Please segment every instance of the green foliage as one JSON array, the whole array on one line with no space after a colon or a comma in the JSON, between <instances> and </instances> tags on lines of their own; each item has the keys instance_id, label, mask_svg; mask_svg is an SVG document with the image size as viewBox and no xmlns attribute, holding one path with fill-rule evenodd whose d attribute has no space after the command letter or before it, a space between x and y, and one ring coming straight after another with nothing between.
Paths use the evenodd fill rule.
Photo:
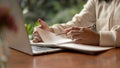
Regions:
<instances>
[{"instance_id":1,"label":"green foliage","mask_svg":"<svg viewBox=\"0 0 120 68\"><path fill-rule=\"evenodd\" d=\"M47 24L51 25L50 26L57 23L60 24L61 23L65 23L71 20L72 18L75 14L80 12L83 7L82 5L83 5L82 3L81 5L72 7L73 8L66 9L62 11L61 10L58 14L57 12L56 16L51 20L47 22L51 22Z\"/></svg>"},{"instance_id":2,"label":"green foliage","mask_svg":"<svg viewBox=\"0 0 120 68\"><path fill-rule=\"evenodd\" d=\"M31 23L26 24L26 27L29 35L30 33L30 36L33 32L34 27L40 25L38 24L40 23L36 22L33 24L29 24Z\"/></svg>"}]
</instances>

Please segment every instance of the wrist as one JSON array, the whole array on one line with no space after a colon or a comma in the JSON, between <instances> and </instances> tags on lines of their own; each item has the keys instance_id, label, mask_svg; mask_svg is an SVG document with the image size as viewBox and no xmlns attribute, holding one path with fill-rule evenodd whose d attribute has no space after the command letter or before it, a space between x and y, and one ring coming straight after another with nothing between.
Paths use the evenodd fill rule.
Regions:
<instances>
[{"instance_id":1,"label":"wrist","mask_svg":"<svg viewBox=\"0 0 120 68\"><path fill-rule=\"evenodd\" d=\"M96 45L99 45L100 41L100 37L99 33L97 33L96 40Z\"/></svg>"}]
</instances>

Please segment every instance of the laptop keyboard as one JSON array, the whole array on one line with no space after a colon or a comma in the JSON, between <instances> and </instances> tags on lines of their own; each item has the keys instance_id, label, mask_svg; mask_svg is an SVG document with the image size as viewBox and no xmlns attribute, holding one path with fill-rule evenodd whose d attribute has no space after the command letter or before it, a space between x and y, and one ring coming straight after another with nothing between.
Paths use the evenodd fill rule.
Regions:
<instances>
[{"instance_id":1,"label":"laptop keyboard","mask_svg":"<svg viewBox=\"0 0 120 68\"><path fill-rule=\"evenodd\" d=\"M44 47L36 46L32 46L33 53L36 54L41 54L46 53L57 52L62 50L64 49L58 48L54 48Z\"/></svg>"},{"instance_id":2,"label":"laptop keyboard","mask_svg":"<svg viewBox=\"0 0 120 68\"><path fill-rule=\"evenodd\" d=\"M32 46L32 49L36 51L50 50L54 48L43 47L37 46L36 46Z\"/></svg>"}]
</instances>

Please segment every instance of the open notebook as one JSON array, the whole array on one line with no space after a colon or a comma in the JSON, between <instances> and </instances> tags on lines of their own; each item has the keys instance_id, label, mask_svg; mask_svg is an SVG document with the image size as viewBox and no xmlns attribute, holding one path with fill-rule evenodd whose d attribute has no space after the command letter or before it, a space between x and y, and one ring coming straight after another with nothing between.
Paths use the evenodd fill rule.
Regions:
<instances>
[{"instance_id":1,"label":"open notebook","mask_svg":"<svg viewBox=\"0 0 120 68\"><path fill-rule=\"evenodd\" d=\"M40 42L42 43L33 43L31 42L32 45L42 46L51 47L58 47L68 49L75 50L81 52L90 54L94 54L99 53L110 49L113 47L107 47L93 46L81 44L78 44L74 43L74 41L70 39L64 38L60 36L58 36L55 34L51 32L43 30L44 29L36 28L39 34L44 42L45 43Z\"/></svg>"}]
</instances>

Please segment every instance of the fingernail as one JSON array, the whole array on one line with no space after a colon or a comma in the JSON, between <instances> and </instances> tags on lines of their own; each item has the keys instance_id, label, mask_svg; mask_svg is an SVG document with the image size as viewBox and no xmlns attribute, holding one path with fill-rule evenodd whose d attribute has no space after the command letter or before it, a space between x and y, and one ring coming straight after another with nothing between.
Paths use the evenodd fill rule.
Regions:
<instances>
[{"instance_id":1,"label":"fingernail","mask_svg":"<svg viewBox=\"0 0 120 68\"><path fill-rule=\"evenodd\" d=\"M37 33L37 31L36 31L32 33Z\"/></svg>"},{"instance_id":2,"label":"fingernail","mask_svg":"<svg viewBox=\"0 0 120 68\"><path fill-rule=\"evenodd\" d=\"M41 22L41 19L39 17L38 21Z\"/></svg>"}]
</instances>

